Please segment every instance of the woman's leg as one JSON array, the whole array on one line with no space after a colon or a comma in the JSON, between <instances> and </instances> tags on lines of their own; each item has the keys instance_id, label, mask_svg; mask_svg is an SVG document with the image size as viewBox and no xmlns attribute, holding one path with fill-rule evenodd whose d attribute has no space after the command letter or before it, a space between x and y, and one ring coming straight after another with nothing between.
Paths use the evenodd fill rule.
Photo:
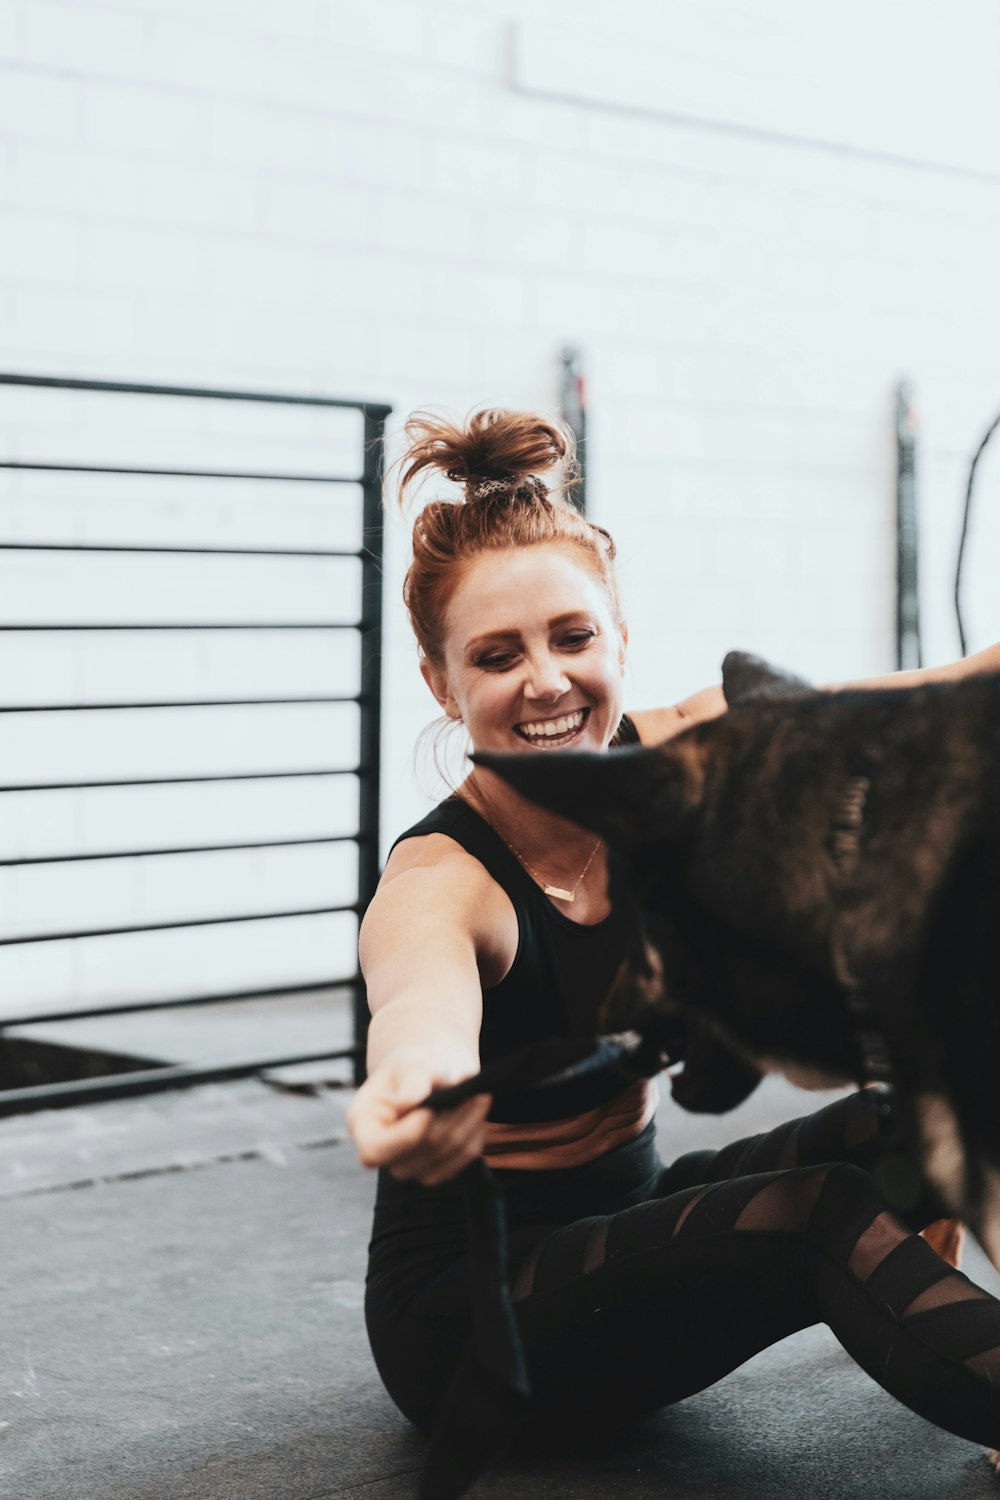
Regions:
<instances>
[{"instance_id":1,"label":"woman's leg","mask_svg":"<svg viewBox=\"0 0 1000 1500\"><path fill-rule=\"evenodd\" d=\"M617 1417L674 1403L709 1386L765 1347L806 1326L823 1320L858 1363L883 1387L916 1412L952 1433L986 1445L1000 1445L1000 1303L950 1267L886 1208L870 1177L856 1165L838 1164L745 1176L690 1188L613 1214L567 1225L548 1234L521 1266L512 1291L535 1393L535 1431Z\"/></svg>"},{"instance_id":2,"label":"woman's leg","mask_svg":"<svg viewBox=\"0 0 1000 1500\"><path fill-rule=\"evenodd\" d=\"M897 1147L886 1145L870 1092L860 1089L812 1112L759 1134L738 1139L717 1150L700 1150L684 1153L663 1170L656 1189L656 1196L666 1196L694 1185L727 1180L755 1173L841 1162L853 1163L871 1175L882 1193L909 1227L920 1230L934 1221L948 1217L948 1211L930 1186L923 1182L917 1165Z\"/></svg>"}]
</instances>

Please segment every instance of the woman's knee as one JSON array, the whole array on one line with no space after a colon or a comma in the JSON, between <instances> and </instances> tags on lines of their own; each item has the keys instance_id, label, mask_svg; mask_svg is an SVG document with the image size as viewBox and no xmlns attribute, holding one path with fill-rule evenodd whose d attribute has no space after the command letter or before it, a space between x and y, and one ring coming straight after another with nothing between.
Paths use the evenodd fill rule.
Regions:
<instances>
[{"instance_id":1,"label":"woman's knee","mask_svg":"<svg viewBox=\"0 0 1000 1500\"><path fill-rule=\"evenodd\" d=\"M849 1263L861 1239L876 1227L883 1226L893 1245L912 1232L896 1219L868 1171L852 1163L841 1162L811 1171L810 1193L812 1201L805 1227L810 1237L835 1259Z\"/></svg>"}]
</instances>

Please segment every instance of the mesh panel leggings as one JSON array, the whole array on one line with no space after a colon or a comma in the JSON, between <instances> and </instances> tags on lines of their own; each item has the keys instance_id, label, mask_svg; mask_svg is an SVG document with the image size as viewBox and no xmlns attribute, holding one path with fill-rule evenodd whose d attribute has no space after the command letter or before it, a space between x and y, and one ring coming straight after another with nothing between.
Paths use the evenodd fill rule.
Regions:
<instances>
[{"instance_id":1,"label":"mesh panel leggings","mask_svg":"<svg viewBox=\"0 0 1000 1500\"><path fill-rule=\"evenodd\" d=\"M888 1209L869 1171L875 1159L874 1125L863 1094L852 1094L806 1117L715 1151L689 1153L664 1170L651 1197L615 1213L582 1219L545 1233L516 1271L513 1294L535 1392L537 1421L547 1425L603 1419L664 1406L703 1390L767 1346L805 1327L824 1321L858 1364L885 1389L920 1415L960 1437L1000 1447L1000 1302L947 1265L916 1232L941 1214L941 1207L927 1198L901 1218Z\"/></svg>"}]
</instances>

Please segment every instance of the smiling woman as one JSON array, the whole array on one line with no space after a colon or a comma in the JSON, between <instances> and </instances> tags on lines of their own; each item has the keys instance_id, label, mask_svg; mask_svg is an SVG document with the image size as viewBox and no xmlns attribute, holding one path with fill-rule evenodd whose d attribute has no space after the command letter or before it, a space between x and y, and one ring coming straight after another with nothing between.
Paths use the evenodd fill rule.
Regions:
<instances>
[{"instance_id":1,"label":"smiling woman","mask_svg":"<svg viewBox=\"0 0 1000 1500\"><path fill-rule=\"evenodd\" d=\"M369 1074L347 1117L363 1164L380 1168L365 1306L372 1351L386 1387L402 1411L424 1428L437 1422L452 1390L469 1393L465 1353L473 1333L468 1225L459 1173L482 1156L503 1188L516 1319L532 1387L530 1427L589 1425L671 1403L704 1388L768 1345L809 1324L824 1320L863 1367L911 1408L967 1438L1000 1443L1000 1305L942 1261L917 1232L943 1213L929 1193L900 1219L887 1210L871 1174L880 1150L877 1121L862 1091L756 1138L662 1163L654 1140L655 1083L606 1071L540 1089L471 1098L442 1113L421 1106L427 1095L531 1044L591 1035L630 945L626 917L609 901L606 847L590 833L529 801L479 764L449 797L397 840L362 926L361 959L370 1001ZM603 754L622 744L650 743L722 710L714 689L678 708L630 716L621 707L627 635L613 570L614 543L545 481L572 468L571 442L560 425L526 414L485 410L460 427L421 416L409 423L403 488L431 468L461 486L460 498L434 500L417 515L405 591L425 680L446 715L463 723L475 748L533 758L564 746ZM467 1451L466 1479L486 1450L468 1458L472 1406L468 1398L448 1441Z\"/></svg>"},{"instance_id":2,"label":"smiling woman","mask_svg":"<svg viewBox=\"0 0 1000 1500\"><path fill-rule=\"evenodd\" d=\"M614 569L615 546L607 532L583 518L566 497L576 473L572 434L560 424L527 414L488 409L473 415L464 429L418 414L406 426L411 445L403 461L401 499L405 506L416 480L432 467L463 487L461 500L433 500L418 514L413 531L413 560L404 582L404 595L420 651L420 670L447 718L462 721L475 749L543 751L556 748L604 750L633 728L622 720L622 686L627 636ZM590 884L582 890L581 867L594 851L593 840L560 819L542 817L490 772L479 770L467 779L458 794L487 820L547 893L577 902L576 918L606 913L604 865L594 857ZM406 862L426 852L422 845L399 855ZM540 473L557 480L550 490Z\"/></svg>"}]
</instances>

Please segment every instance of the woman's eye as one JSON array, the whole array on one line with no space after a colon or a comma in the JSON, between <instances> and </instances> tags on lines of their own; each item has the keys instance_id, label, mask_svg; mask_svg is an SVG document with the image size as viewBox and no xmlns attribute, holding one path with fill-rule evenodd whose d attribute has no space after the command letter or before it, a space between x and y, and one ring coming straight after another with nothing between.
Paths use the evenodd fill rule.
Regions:
<instances>
[{"instance_id":1,"label":"woman's eye","mask_svg":"<svg viewBox=\"0 0 1000 1500\"><path fill-rule=\"evenodd\" d=\"M511 665L513 661L513 657L507 654L489 654L479 658L476 663L478 667L490 670L502 670Z\"/></svg>"},{"instance_id":2,"label":"woman's eye","mask_svg":"<svg viewBox=\"0 0 1000 1500\"><path fill-rule=\"evenodd\" d=\"M594 638L595 632L587 630L574 632L563 638L563 645L571 649L576 649L584 647Z\"/></svg>"}]
</instances>

